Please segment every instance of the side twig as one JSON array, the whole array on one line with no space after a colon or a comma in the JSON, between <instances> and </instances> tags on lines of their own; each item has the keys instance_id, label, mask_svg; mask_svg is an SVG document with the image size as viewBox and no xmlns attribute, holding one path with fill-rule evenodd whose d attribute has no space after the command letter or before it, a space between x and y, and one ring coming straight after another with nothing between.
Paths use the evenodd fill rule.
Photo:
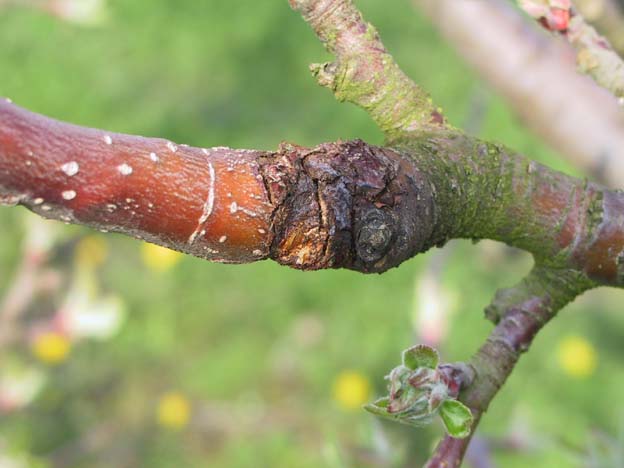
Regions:
<instances>
[{"instance_id":1,"label":"side twig","mask_svg":"<svg viewBox=\"0 0 624 468\"><path fill-rule=\"evenodd\" d=\"M385 134L388 142L444 126L444 120L440 109L436 108L428 94L405 75L383 45L375 28L370 24L365 22L361 14L350 0L290 0L291 6L300 12L330 53L335 54L336 60L330 63L312 65L311 69L320 84L332 90L339 101L347 101L364 108Z\"/></svg>"},{"instance_id":2,"label":"side twig","mask_svg":"<svg viewBox=\"0 0 624 468\"><path fill-rule=\"evenodd\" d=\"M576 0L576 5L580 12L590 23L594 25L599 32L605 35L612 45L615 51L622 55L624 52L624 7L616 0Z\"/></svg>"},{"instance_id":3,"label":"side twig","mask_svg":"<svg viewBox=\"0 0 624 468\"><path fill-rule=\"evenodd\" d=\"M574 8L570 0L550 0L546 2L539 0L519 0L519 5L530 15L542 23L547 29L561 33L577 51L577 63L581 71L593 77L598 84L611 91L616 97L624 99L624 62L614 50L608 40L599 34L584 18L576 8Z\"/></svg>"},{"instance_id":4,"label":"side twig","mask_svg":"<svg viewBox=\"0 0 624 468\"><path fill-rule=\"evenodd\" d=\"M553 318L559 310L581 293L592 287L591 283L573 270L552 270L547 268L537 267L520 283L514 287L500 291L486 312L497 324L484 344L468 363L474 372L472 381L462 391L460 398L473 412L473 425L470 438L458 439L447 436L441 441L425 468L452 468L459 467L475 429L488 406L513 370L521 354L527 351L534 338L541 328Z\"/></svg>"}]
</instances>

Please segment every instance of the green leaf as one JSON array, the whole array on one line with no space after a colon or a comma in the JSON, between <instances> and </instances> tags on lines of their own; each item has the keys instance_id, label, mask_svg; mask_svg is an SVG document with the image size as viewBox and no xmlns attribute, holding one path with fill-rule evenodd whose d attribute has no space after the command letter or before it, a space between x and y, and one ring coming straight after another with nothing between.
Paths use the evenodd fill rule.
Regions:
<instances>
[{"instance_id":1,"label":"green leaf","mask_svg":"<svg viewBox=\"0 0 624 468\"><path fill-rule=\"evenodd\" d=\"M366 404L364 407L365 410L375 415L385 417L389 417L393 418L395 417L387 412L387 407L389 403L389 397L385 397L377 400L372 403Z\"/></svg>"},{"instance_id":2,"label":"green leaf","mask_svg":"<svg viewBox=\"0 0 624 468\"><path fill-rule=\"evenodd\" d=\"M397 414L388 413L387 408L390 400L386 397L377 400L374 402L364 406L365 410L379 417L403 424L413 427L422 427L431 423L432 419L432 414L428 413L414 413L410 412Z\"/></svg>"},{"instance_id":3,"label":"green leaf","mask_svg":"<svg viewBox=\"0 0 624 468\"><path fill-rule=\"evenodd\" d=\"M417 345L408 349L403 352L403 365L412 370L424 367L425 368L436 369L439 361L439 357L436 350L426 345Z\"/></svg>"},{"instance_id":4,"label":"green leaf","mask_svg":"<svg viewBox=\"0 0 624 468\"><path fill-rule=\"evenodd\" d=\"M464 438L469 436L473 420L470 409L460 402L456 400L445 400L440 407L440 415L444 423L447 433L451 436L457 438Z\"/></svg>"}]
</instances>

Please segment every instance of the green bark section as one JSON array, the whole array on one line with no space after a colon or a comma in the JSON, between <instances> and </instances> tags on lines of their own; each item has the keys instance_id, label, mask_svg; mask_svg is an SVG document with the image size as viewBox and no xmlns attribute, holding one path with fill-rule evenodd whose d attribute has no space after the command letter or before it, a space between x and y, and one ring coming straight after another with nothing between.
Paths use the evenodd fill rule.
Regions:
<instances>
[{"instance_id":1,"label":"green bark section","mask_svg":"<svg viewBox=\"0 0 624 468\"><path fill-rule=\"evenodd\" d=\"M388 141L394 141L400 138L417 134L427 129L441 128L445 123L440 109L436 108L427 92L418 86L402 71L383 45L375 28L366 22L350 0L291 0L291 6L300 12L313 29L328 51L337 58L334 62L322 64L313 64L310 69L321 85L331 89L338 100L350 102L364 108L384 133Z\"/></svg>"},{"instance_id":2,"label":"green bark section","mask_svg":"<svg viewBox=\"0 0 624 468\"><path fill-rule=\"evenodd\" d=\"M485 411L489 403L508 377L521 354L527 351L535 335L558 311L585 291L592 288L594 284L579 272L568 269L564 270L552 269L538 266L533 269L527 277L514 287L499 291L487 310L489 315L498 322L488 339L471 360L470 364L475 372L475 377L470 386L462 392L461 399L474 410Z\"/></svg>"},{"instance_id":3,"label":"green bark section","mask_svg":"<svg viewBox=\"0 0 624 468\"><path fill-rule=\"evenodd\" d=\"M493 239L531 252L539 265L555 268L569 268L576 253L588 249L598 228L603 220L602 202L605 190L599 186L558 172L534 162L496 143L485 142L455 130L436 132L403 142L398 150L411 159L431 183L435 199L435 226L431 241L431 245L440 245L452 238Z\"/></svg>"}]
</instances>

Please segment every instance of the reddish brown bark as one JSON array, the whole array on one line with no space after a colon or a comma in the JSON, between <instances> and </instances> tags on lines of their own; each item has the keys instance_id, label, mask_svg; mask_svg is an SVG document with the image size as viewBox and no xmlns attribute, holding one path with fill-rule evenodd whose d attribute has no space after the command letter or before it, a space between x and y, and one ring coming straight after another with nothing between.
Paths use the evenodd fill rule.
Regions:
<instances>
[{"instance_id":1,"label":"reddish brown bark","mask_svg":"<svg viewBox=\"0 0 624 468\"><path fill-rule=\"evenodd\" d=\"M27 111L0 99L0 185L5 202L22 204L42 216L127 234L214 261L245 262L267 257L272 238L269 228L272 205L268 198L257 160L261 152L223 148L200 149L176 144L166 140L125 135L84 128L59 122Z\"/></svg>"}]
</instances>

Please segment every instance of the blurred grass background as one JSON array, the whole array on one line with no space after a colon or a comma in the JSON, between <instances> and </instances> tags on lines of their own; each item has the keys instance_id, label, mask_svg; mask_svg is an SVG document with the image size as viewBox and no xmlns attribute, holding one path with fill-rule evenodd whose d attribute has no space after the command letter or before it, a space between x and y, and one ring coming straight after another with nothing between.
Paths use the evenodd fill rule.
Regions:
<instances>
[{"instance_id":1,"label":"blurred grass background","mask_svg":"<svg viewBox=\"0 0 624 468\"><path fill-rule=\"evenodd\" d=\"M2 365L9 361L42 370L45 380L31 403L0 415L0 460L21 460L22 466L121 467L301 467L420 466L443 431L440 425L420 430L385 425L358 408L360 404L386 392L383 376L399 362L400 352L419 337L421 280L436 262L437 299L448 313L448 332L440 346L445 361L468 359L491 329L481 312L497 288L512 285L530 268L530 258L492 243L451 242L441 258L438 251L422 255L379 277L343 271L300 273L269 262L238 266L216 265L188 257L167 261L135 240L100 233L95 237L107 254L95 271L99 289L119 296L125 304L125 319L118 332L107 340L79 340L53 364L24 345L2 351ZM85 28L30 9L0 9L0 95L11 97L16 104L59 119L120 132L162 137L191 145L273 149L283 140L309 146L328 140L358 138L381 144L381 135L362 110L336 102L329 92L317 86L307 71L307 64L330 59L307 26L284 0L258 2L235 0L108 0L106 22ZM569 306L537 339L485 416L478 434L494 448L494 460L502 467L586 467L585 459L597 445L595 433L621 447L624 417L621 391L624 387L622 291L598 290ZM484 137L502 142L536 159L570 173L576 172L522 128L503 102L486 88L406 1L361 0L357 2L405 71L432 94L454 124L473 129ZM0 290L8 290L21 255L25 209L0 209ZM61 238L69 240L91 234L83 228L62 226ZM38 316L52 315L61 301L37 305ZM56 267L68 269L61 254ZM509 447L520 439L520 450Z\"/></svg>"}]
</instances>

